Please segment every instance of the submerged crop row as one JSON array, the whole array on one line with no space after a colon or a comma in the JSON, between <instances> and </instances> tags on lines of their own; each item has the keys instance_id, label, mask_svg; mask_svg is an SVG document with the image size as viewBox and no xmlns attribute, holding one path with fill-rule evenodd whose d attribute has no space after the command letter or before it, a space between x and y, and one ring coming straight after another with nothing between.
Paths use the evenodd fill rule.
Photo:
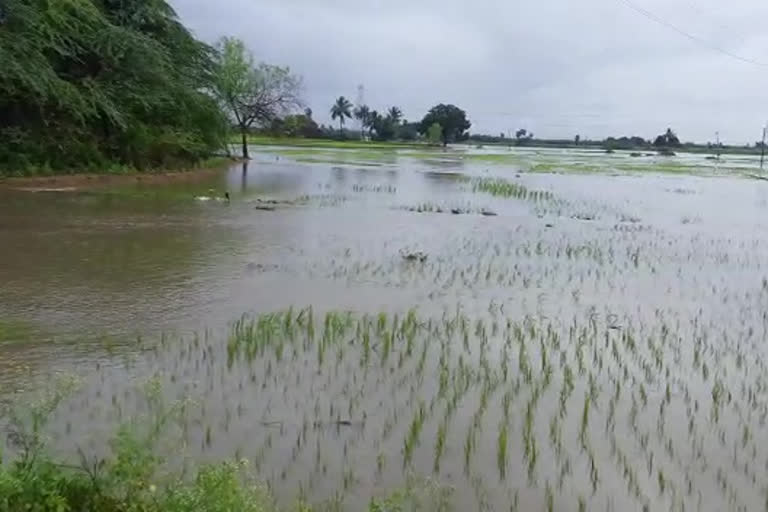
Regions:
<instances>
[{"instance_id":1,"label":"submerged crop row","mask_svg":"<svg viewBox=\"0 0 768 512\"><path fill-rule=\"evenodd\" d=\"M109 439L93 432L93 424L108 432L136 416L153 418L154 407L129 384L138 375L154 376L158 396L187 403L175 426L183 451L164 445L172 467L192 469L191 461L231 458L244 461L273 490L278 503L333 501L355 511L386 490L405 486L404 474L427 476L457 491L449 501L458 509L497 509L514 503L518 510L576 508L656 509L681 508L762 509L767 489L763 472L768 463L768 451L758 436L768 416L766 361L754 347L765 332L723 343L698 315L689 326L669 321L660 311L652 323L596 313L555 320L510 317L492 302L485 312L468 315L459 309L425 317L413 310L403 314L357 314L335 311L321 313L312 308L241 317L223 340L213 334L147 346L142 356L123 367L100 367L70 399L64 400L46 430L61 448L84 460L103 451ZM23 447L12 437L9 449Z\"/></svg>"}]
</instances>

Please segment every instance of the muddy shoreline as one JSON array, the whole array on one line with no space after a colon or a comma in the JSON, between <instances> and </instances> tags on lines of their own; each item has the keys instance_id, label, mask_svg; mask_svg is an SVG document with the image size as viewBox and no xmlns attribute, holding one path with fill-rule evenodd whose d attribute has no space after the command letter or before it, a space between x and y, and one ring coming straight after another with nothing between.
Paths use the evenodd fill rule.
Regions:
<instances>
[{"instance_id":1,"label":"muddy shoreline","mask_svg":"<svg viewBox=\"0 0 768 512\"><path fill-rule=\"evenodd\" d=\"M153 171L118 174L100 174L82 173L46 176L0 178L0 189L30 192L72 192L80 190L131 184L164 185L178 183L198 183L204 181L238 163L243 160L236 158L224 159L219 163L189 169L166 171Z\"/></svg>"}]
</instances>

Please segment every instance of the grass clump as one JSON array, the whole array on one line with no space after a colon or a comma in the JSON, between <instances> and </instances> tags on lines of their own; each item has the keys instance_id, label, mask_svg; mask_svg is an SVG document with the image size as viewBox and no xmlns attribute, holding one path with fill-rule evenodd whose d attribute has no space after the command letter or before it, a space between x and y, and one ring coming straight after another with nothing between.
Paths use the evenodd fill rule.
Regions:
<instances>
[{"instance_id":1,"label":"grass clump","mask_svg":"<svg viewBox=\"0 0 768 512\"><path fill-rule=\"evenodd\" d=\"M7 343L13 343L27 341L31 338L32 330L30 325L21 321L9 320L0 320L0 344Z\"/></svg>"},{"instance_id":2,"label":"grass clump","mask_svg":"<svg viewBox=\"0 0 768 512\"><path fill-rule=\"evenodd\" d=\"M253 135L248 137L248 144L253 145L284 146L314 148L351 149L376 149L385 150L408 149L414 148L425 149L430 147L423 143L414 142L410 143L406 142L392 142L349 140L317 139L288 137L281 137L259 136ZM230 139L231 142L240 143L239 134Z\"/></svg>"},{"instance_id":3,"label":"grass clump","mask_svg":"<svg viewBox=\"0 0 768 512\"><path fill-rule=\"evenodd\" d=\"M535 202L549 200L553 198L552 192L531 190L520 184L501 179L491 178L481 178L472 181L473 192L484 192L495 196L507 198L512 198L524 200L529 200Z\"/></svg>"}]
</instances>

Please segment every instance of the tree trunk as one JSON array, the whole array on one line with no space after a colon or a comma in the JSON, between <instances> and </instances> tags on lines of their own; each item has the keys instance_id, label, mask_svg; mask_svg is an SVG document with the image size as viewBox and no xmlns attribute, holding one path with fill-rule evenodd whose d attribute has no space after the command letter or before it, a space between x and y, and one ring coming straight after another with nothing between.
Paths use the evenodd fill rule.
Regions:
<instances>
[{"instance_id":1,"label":"tree trunk","mask_svg":"<svg viewBox=\"0 0 768 512\"><path fill-rule=\"evenodd\" d=\"M339 119L340 128L339 133L341 139L343 136L343 119L341 116Z\"/></svg>"},{"instance_id":2,"label":"tree trunk","mask_svg":"<svg viewBox=\"0 0 768 512\"><path fill-rule=\"evenodd\" d=\"M242 148L242 157L247 160L249 157L247 141L247 132L245 127L241 126Z\"/></svg>"}]
</instances>

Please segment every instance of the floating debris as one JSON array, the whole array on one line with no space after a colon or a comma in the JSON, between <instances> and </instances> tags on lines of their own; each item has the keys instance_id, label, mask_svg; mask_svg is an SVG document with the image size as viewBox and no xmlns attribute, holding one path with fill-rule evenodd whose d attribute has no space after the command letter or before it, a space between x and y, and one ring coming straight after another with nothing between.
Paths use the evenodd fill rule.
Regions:
<instances>
[{"instance_id":1,"label":"floating debris","mask_svg":"<svg viewBox=\"0 0 768 512\"><path fill-rule=\"evenodd\" d=\"M428 255L421 251L409 252L401 251L400 253L403 259L407 261L411 261L426 262Z\"/></svg>"}]
</instances>

